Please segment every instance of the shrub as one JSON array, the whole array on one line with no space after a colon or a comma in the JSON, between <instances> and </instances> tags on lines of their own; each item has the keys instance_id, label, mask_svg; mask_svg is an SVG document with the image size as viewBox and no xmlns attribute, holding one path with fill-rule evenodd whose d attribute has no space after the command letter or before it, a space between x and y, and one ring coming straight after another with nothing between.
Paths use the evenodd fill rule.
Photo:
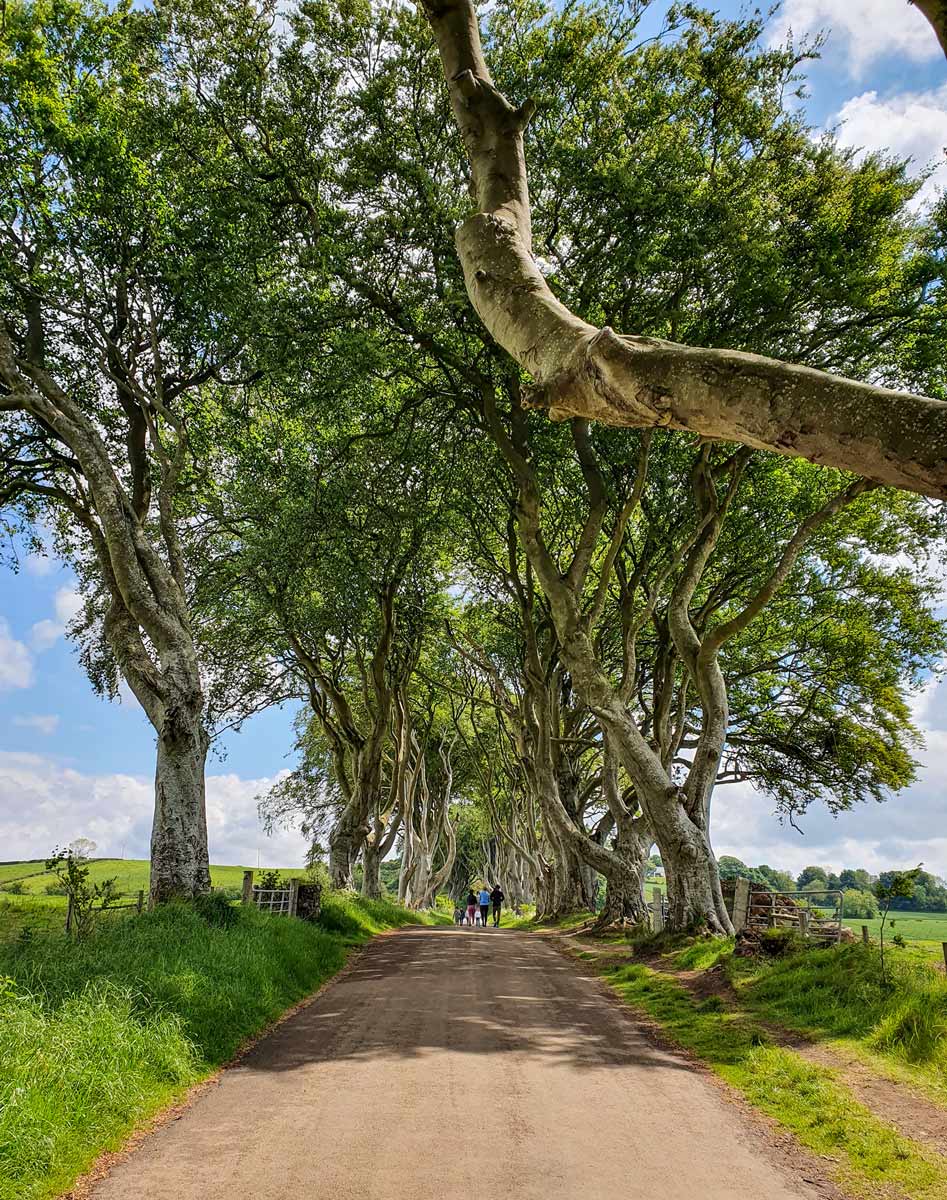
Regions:
<instances>
[{"instance_id":1,"label":"shrub","mask_svg":"<svg viewBox=\"0 0 947 1200\"><path fill-rule=\"evenodd\" d=\"M216 891L197 896L193 901L194 908L207 924L221 928L229 928L236 924L239 918L238 911L221 891Z\"/></svg>"},{"instance_id":2,"label":"shrub","mask_svg":"<svg viewBox=\"0 0 947 1200\"><path fill-rule=\"evenodd\" d=\"M68 896L68 888L57 880L46 884L44 890L47 895L56 896Z\"/></svg>"},{"instance_id":3,"label":"shrub","mask_svg":"<svg viewBox=\"0 0 947 1200\"><path fill-rule=\"evenodd\" d=\"M796 930L789 927L782 927L777 926L763 930L760 938L760 947L765 954L772 957L781 957L791 952L799 946L799 938Z\"/></svg>"},{"instance_id":4,"label":"shrub","mask_svg":"<svg viewBox=\"0 0 947 1200\"><path fill-rule=\"evenodd\" d=\"M22 880L12 880L4 885L0 890L12 895L22 895L26 893L26 886Z\"/></svg>"}]
</instances>

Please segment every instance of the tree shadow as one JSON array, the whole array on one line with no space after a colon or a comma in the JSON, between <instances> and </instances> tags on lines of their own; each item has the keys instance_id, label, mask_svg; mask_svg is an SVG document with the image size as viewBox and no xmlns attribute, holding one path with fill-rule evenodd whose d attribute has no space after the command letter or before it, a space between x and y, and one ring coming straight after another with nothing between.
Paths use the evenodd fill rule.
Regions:
<instances>
[{"instance_id":1,"label":"tree shadow","mask_svg":"<svg viewBox=\"0 0 947 1200\"><path fill-rule=\"evenodd\" d=\"M408 1059L441 1053L489 1055L526 1054L545 1065L595 1070L630 1067L693 1070L687 1060L661 1045L575 964L538 939L511 930L443 928L405 929L372 942L351 969L326 992L263 1040L241 1060L240 1069L267 1072L295 1071L321 1061Z\"/></svg>"}]
</instances>

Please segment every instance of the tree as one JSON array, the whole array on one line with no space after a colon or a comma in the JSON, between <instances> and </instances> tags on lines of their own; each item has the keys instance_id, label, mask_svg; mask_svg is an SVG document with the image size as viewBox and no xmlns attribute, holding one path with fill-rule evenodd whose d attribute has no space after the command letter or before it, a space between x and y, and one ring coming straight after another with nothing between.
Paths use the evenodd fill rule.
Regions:
<instances>
[{"instance_id":1,"label":"tree","mask_svg":"<svg viewBox=\"0 0 947 1200\"><path fill-rule=\"evenodd\" d=\"M912 870L886 872L873 884L873 893L881 907L880 945L882 984L887 983L885 956L884 931L892 902L900 898L909 898L914 892L921 869L922 863Z\"/></svg>"},{"instance_id":2,"label":"tree","mask_svg":"<svg viewBox=\"0 0 947 1200\"><path fill-rule=\"evenodd\" d=\"M870 891L864 891L853 888L846 888L843 893L843 916L853 918L861 918L872 919L878 916L878 903L874 894Z\"/></svg>"},{"instance_id":3,"label":"tree","mask_svg":"<svg viewBox=\"0 0 947 1200\"><path fill-rule=\"evenodd\" d=\"M941 497L947 496L947 405L939 400L901 393L735 350L696 349L661 339L617 334L608 326L599 328L571 312L554 295L533 256L532 218L524 144L526 130L537 109L533 98L514 107L494 85L482 47L478 15L473 0L422 0L436 38L455 121L467 153L477 211L457 228L456 242L471 302L493 337L533 379L529 402L546 410L555 419L574 418L643 427L669 426L709 437L812 459L882 483Z\"/></svg>"},{"instance_id":4,"label":"tree","mask_svg":"<svg viewBox=\"0 0 947 1200\"><path fill-rule=\"evenodd\" d=\"M801 871L797 877L796 882L796 886L800 891L804 890L811 884L816 883L820 888L824 889L828 887L828 873L825 868L817 866L808 866Z\"/></svg>"},{"instance_id":5,"label":"tree","mask_svg":"<svg viewBox=\"0 0 947 1200\"><path fill-rule=\"evenodd\" d=\"M3 66L0 99L0 257L0 502L26 528L47 527L55 549L77 569L87 603L84 659L96 688L112 696L123 675L155 730L157 741L151 884L152 901L198 894L210 887L203 780L208 742L200 664L195 645L179 516L192 465L189 424L209 381L239 380L241 355L253 307L244 280L262 275L251 204L215 173L214 132L200 126L163 71L160 19L153 13L81 3L40 3L9 7L0 37Z\"/></svg>"}]
</instances>

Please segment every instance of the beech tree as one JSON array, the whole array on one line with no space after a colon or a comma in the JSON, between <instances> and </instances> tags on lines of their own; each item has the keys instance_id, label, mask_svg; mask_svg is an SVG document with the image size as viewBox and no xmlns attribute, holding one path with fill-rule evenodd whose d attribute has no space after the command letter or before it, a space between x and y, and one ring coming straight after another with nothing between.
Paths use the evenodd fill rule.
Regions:
<instances>
[{"instance_id":1,"label":"beech tree","mask_svg":"<svg viewBox=\"0 0 947 1200\"><path fill-rule=\"evenodd\" d=\"M0 259L0 502L28 527L45 526L55 549L79 571L93 624L86 660L97 688L113 694L121 674L156 730L157 754L151 885L152 901L200 893L209 887L204 791L205 699L192 625L191 588L180 529L181 499L191 484L190 422L208 384L239 381L254 301L243 288L246 276L263 274L253 191L245 196L214 172L214 138L176 98L162 73L161 35L155 14L92 5L38 3L7 8L0 38Z\"/></svg>"},{"instance_id":2,"label":"beech tree","mask_svg":"<svg viewBox=\"0 0 947 1200\"><path fill-rule=\"evenodd\" d=\"M869 480L941 498L947 497L947 403L939 399L904 393L730 348L699 348L593 325L561 303L552 290L533 254L532 217L524 141L537 104L531 96L512 104L494 84L484 55L475 0L420 0L437 41L455 122L467 152L476 211L457 227L456 244L470 300L491 335L530 376L529 404L545 409L553 419L578 418L622 426L667 427L789 455L850 471ZM928 4L923 10L942 33L943 5Z\"/></svg>"}]
</instances>

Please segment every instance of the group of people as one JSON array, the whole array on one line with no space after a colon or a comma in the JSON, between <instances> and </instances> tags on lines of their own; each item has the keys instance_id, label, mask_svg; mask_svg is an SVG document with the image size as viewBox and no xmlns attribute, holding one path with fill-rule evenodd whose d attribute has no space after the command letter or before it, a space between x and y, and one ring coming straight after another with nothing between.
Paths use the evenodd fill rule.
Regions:
<instances>
[{"instance_id":1,"label":"group of people","mask_svg":"<svg viewBox=\"0 0 947 1200\"><path fill-rule=\"evenodd\" d=\"M491 906L494 927L499 927L504 894L498 882L490 891L485 882L478 894L472 889L468 892L466 910L459 905L455 906L454 917L455 924L460 925L487 927Z\"/></svg>"}]
</instances>

